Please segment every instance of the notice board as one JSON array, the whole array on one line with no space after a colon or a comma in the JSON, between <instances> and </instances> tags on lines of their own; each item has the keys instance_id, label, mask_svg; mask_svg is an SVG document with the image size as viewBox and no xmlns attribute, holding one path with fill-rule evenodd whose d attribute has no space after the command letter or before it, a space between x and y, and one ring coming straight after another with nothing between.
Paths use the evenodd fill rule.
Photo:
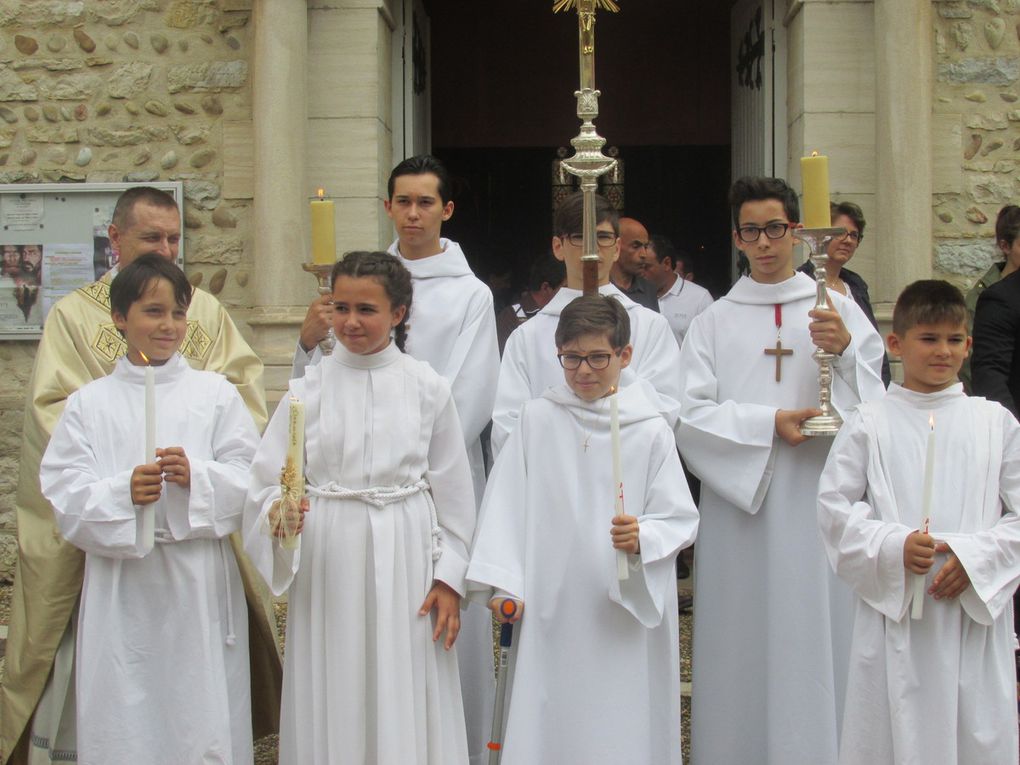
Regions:
<instances>
[{"instance_id":1,"label":"notice board","mask_svg":"<svg viewBox=\"0 0 1020 765\"><path fill-rule=\"evenodd\" d=\"M109 245L108 229L116 201L126 189L136 186L151 186L168 192L174 197L183 215L183 184L179 182L137 183L0 184L0 335L0 339L36 339L41 336L43 324L50 307L63 296L97 279L117 263ZM178 264L183 266L184 247L182 238Z\"/></svg>"}]
</instances>

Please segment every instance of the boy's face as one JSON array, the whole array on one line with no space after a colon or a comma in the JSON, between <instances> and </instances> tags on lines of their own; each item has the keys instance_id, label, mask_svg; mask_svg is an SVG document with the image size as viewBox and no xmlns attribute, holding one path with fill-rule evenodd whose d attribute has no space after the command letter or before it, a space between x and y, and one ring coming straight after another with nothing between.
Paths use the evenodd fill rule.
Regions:
<instances>
[{"instance_id":1,"label":"boy's face","mask_svg":"<svg viewBox=\"0 0 1020 765\"><path fill-rule=\"evenodd\" d=\"M621 370L629 364L633 348L629 345L621 349L613 349L607 335L590 334L581 336L558 348L561 359L561 365L571 366L578 361L578 357L585 357L575 369L564 368L564 374L567 385L583 400L594 401L609 395L618 387ZM606 362L605 368L593 369L591 365L600 366Z\"/></svg>"},{"instance_id":2,"label":"boy's face","mask_svg":"<svg viewBox=\"0 0 1020 765\"><path fill-rule=\"evenodd\" d=\"M569 235L552 237L552 250L555 257L564 263L567 276L566 283L569 288L576 289L581 289L583 284L582 246L571 243ZM610 271L613 263L617 260L620 254L620 240L609 221L604 221L596 225L596 238L600 235L607 241L612 237L612 243L605 246L597 245L596 249L600 259L598 270L598 284L603 285L608 283ZM579 235L581 232L571 232Z\"/></svg>"},{"instance_id":3,"label":"boy's face","mask_svg":"<svg viewBox=\"0 0 1020 765\"><path fill-rule=\"evenodd\" d=\"M150 282L142 296L130 305L126 316L114 311L112 315L115 325L124 335L128 348L129 359L136 364L145 364L141 354L145 355L153 366L162 365L176 353L185 338L187 327L187 307L176 303L172 285L167 279L159 278Z\"/></svg>"},{"instance_id":4,"label":"boy's face","mask_svg":"<svg viewBox=\"0 0 1020 765\"><path fill-rule=\"evenodd\" d=\"M738 230L733 232L734 245L745 254L750 262L751 278L758 282L773 284L781 282L793 276L793 248L796 241L791 231L801 226L788 220L782 201L776 199L744 201L740 209ZM756 241L746 242L741 237L741 229L749 231L751 237L755 233L750 227L764 228L770 224L788 224L788 229L779 238L773 239L769 238L765 231L758 231Z\"/></svg>"},{"instance_id":5,"label":"boy's face","mask_svg":"<svg viewBox=\"0 0 1020 765\"><path fill-rule=\"evenodd\" d=\"M918 324L907 330L903 336L893 333L888 336L889 351L902 359L904 377L903 387L917 392L930 393L941 391L957 382L957 375L970 350L972 341L968 335L965 324L941 323L937 324Z\"/></svg>"},{"instance_id":6,"label":"boy's face","mask_svg":"<svg viewBox=\"0 0 1020 765\"><path fill-rule=\"evenodd\" d=\"M406 257L421 256L420 250L431 250L438 247L442 223L453 215L454 203L450 200L444 204L439 195L439 179L434 173L413 174L395 177L392 198L383 202L386 212L393 222L399 239L402 254ZM436 252L427 252L430 256Z\"/></svg>"}]
</instances>

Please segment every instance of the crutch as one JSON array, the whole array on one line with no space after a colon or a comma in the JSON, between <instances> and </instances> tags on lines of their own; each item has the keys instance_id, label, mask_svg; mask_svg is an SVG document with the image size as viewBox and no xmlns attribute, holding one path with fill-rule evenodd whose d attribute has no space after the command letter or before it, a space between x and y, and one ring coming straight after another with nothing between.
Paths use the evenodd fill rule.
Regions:
<instances>
[{"instance_id":1,"label":"crutch","mask_svg":"<svg viewBox=\"0 0 1020 765\"><path fill-rule=\"evenodd\" d=\"M499 643L499 658L493 719L490 740L487 745L489 752L488 765L498 765L501 758L503 738L503 715L506 687L506 677L513 636L513 623L508 622L501 624ZM514 600L507 598L501 602L499 607L501 615L509 620L517 613L517 605Z\"/></svg>"}]
</instances>

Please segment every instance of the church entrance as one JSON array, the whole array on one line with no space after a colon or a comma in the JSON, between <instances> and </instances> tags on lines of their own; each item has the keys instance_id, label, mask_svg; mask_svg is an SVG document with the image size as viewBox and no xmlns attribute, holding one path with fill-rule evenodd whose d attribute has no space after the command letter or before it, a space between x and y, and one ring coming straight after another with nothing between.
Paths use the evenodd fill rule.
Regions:
<instances>
[{"instance_id":1,"label":"church entrance","mask_svg":"<svg viewBox=\"0 0 1020 765\"><path fill-rule=\"evenodd\" d=\"M551 2L502 4L474 3L466 7L462 0L426 0L430 35L428 80L431 93L431 139L433 152L447 163L455 178L456 212L443 231L462 243L477 273L507 296L515 296L523 285L529 261L549 249L556 150L569 145L579 128L573 91L578 87L577 12L551 14ZM719 296L731 284L731 250L726 195L731 179L731 4L674 0L659 2L627 2L618 14L598 12L596 34L596 86L603 92L596 126L623 163L623 213L641 220L653 234L662 234L698 258L696 279Z\"/></svg>"}]
</instances>

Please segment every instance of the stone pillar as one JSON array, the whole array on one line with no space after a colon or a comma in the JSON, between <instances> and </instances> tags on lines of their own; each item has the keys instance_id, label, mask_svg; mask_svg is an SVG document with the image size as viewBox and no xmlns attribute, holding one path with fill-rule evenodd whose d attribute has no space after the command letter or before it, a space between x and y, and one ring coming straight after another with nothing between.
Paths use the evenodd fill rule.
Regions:
<instances>
[{"instance_id":1,"label":"stone pillar","mask_svg":"<svg viewBox=\"0 0 1020 765\"><path fill-rule=\"evenodd\" d=\"M307 260L309 216L304 180L307 106L306 83L308 30L307 0L277 0L255 3L252 96L253 101L255 194L254 198L255 304L249 322L254 334L254 348L266 364L266 388L271 404L279 399L279 392L285 389L299 327L309 302L316 295L313 277L301 270L301 263Z\"/></svg>"},{"instance_id":2,"label":"stone pillar","mask_svg":"<svg viewBox=\"0 0 1020 765\"><path fill-rule=\"evenodd\" d=\"M932 207L933 179L932 152L933 29L931 0L874 0L876 99L876 218L882 241L877 267L878 277L870 289L877 303L892 304L901 289L914 280L931 277L933 245Z\"/></svg>"}]
</instances>

